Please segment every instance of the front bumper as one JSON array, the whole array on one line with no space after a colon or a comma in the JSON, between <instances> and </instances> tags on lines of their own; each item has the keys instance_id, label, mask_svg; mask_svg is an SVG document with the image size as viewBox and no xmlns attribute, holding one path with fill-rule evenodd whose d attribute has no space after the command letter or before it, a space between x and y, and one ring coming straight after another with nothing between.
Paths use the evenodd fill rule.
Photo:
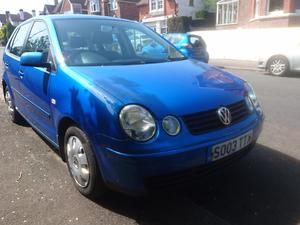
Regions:
<instances>
[{"instance_id":1,"label":"front bumper","mask_svg":"<svg viewBox=\"0 0 300 225\"><path fill-rule=\"evenodd\" d=\"M256 117L256 120L248 122L243 121L248 126L242 126L243 122L237 132L228 134L225 132L216 139L216 138L206 142L195 145L182 147L172 151L147 154L128 154L122 153L114 149L107 147L103 148L100 165L104 181L111 187L119 191L131 194L143 194L151 189L157 189L168 184L177 183L178 180L185 181L185 178L191 178L189 174L202 174L202 171L208 171L215 167L232 161L231 159L237 158L239 156L243 155L252 148L258 137L262 129L263 121L263 117ZM253 130L253 143L251 145L216 163L211 163L208 156L213 145L229 140L250 131ZM192 176L193 179L198 179L197 176Z\"/></svg>"}]
</instances>

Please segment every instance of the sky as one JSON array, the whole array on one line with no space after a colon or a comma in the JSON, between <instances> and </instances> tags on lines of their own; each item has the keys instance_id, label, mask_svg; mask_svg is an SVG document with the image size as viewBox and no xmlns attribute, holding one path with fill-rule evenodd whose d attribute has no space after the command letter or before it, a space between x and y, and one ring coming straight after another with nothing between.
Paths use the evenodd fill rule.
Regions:
<instances>
[{"instance_id":1,"label":"sky","mask_svg":"<svg viewBox=\"0 0 300 225\"><path fill-rule=\"evenodd\" d=\"M0 13L5 13L5 11L9 11L12 13L18 13L20 8L21 9L30 13L34 8L36 11L37 12L44 10L43 9L44 4L53 4L54 0L0 0Z\"/></svg>"}]
</instances>

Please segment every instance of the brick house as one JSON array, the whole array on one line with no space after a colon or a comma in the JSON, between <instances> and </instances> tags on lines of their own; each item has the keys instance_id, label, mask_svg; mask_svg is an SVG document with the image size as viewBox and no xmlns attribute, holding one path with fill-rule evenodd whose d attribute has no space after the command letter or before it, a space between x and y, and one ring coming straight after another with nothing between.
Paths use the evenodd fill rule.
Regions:
<instances>
[{"instance_id":1,"label":"brick house","mask_svg":"<svg viewBox=\"0 0 300 225\"><path fill-rule=\"evenodd\" d=\"M285 27L300 26L300 0L222 0L217 2L217 14L216 25L217 29L247 28L262 28L281 27Z\"/></svg>"},{"instance_id":2,"label":"brick house","mask_svg":"<svg viewBox=\"0 0 300 225\"><path fill-rule=\"evenodd\" d=\"M83 14L99 15L106 16L111 16L129 19L134 20L138 20L138 8L136 4L139 0L62 0L59 2L55 0L55 5L50 5L46 4L41 14L45 15L52 14L72 14L76 13Z\"/></svg>"},{"instance_id":3,"label":"brick house","mask_svg":"<svg viewBox=\"0 0 300 225\"><path fill-rule=\"evenodd\" d=\"M54 5L47 4L43 6L45 7L44 8L42 12L40 12L41 15L58 14L88 14L88 0L61 0L59 3L58 0L54 0Z\"/></svg>"},{"instance_id":4,"label":"brick house","mask_svg":"<svg viewBox=\"0 0 300 225\"><path fill-rule=\"evenodd\" d=\"M134 20L138 21L139 19L139 13L138 9L137 4L140 0L110 0L109 3L109 16L114 16L122 18Z\"/></svg>"},{"instance_id":5,"label":"brick house","mask_svg":"<svg viewBox=\"0 0 300 225\"><path fill-rule=\"evenodd\" d=\"M196 12L203 9L203 4L202 0L139 0L141 1L137 4L139 8L139 20L150 27L154 30L159 33L167 33L167 19L171 17L178 16L186 16L194 18L196 17Z\"/></svg>"}]
</instances>

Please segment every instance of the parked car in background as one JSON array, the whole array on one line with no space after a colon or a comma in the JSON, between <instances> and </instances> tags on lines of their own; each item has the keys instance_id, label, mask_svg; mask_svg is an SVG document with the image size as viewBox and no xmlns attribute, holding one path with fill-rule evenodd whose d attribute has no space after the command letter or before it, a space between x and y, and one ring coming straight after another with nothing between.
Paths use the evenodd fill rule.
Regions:
<instances>
[{"instance_id":1,"label":"parked car in background","mask_svg":"<svg viewBox=\"0 0 300 225\"><path fill-rule=\"evenodd\" d=\"M261 107L250 84L243 80L218 68L187 58L177 49L157 33L138 23L117 18L79 15L55 15L35 17L23 23L16 28L6 47L3 59L5 67L2 82L6 104L12 122L20 122L23 118L54 146L67 164L71 176L77 189L84 195L93 196L104 192L108 187L126 193L140 194L188 179L194 179L204 170L225 165L245 154L253 148L261 131L264 117ZM154 44L154 50L149 50L149 43ZM147 45L138 48L138 44Z\"/></svg>"},{"instance_id":2,"label":"parked car in background","mask_svg":"<svg viewBox=\"0 0 300 225\"><path fill-rule=\"evenodd\" d=\"M207 51L207 47L205 41L200 36L191 34L177 33L170 33L162 35L166 38L166 39L172 43L177 48L187 57L199 60L203 62L208 63L209 59L209 55Z\"/></svg>"},{"instance_id":3,"label":"parked car in background","mask_svg":"<svg viewBox=\"0 0 300 225\"><path fill-rule=\"evenodd\" d=\"M258 61L258 68L263 69L267 71L271 74L277 76L284 76L288 74L290 72L300 72L300 44L299 42L298 46L293 47L284 49L280 51L274 51L274 49L271 53L267 53L260 57Z\"/></svg>"}]
</instances>

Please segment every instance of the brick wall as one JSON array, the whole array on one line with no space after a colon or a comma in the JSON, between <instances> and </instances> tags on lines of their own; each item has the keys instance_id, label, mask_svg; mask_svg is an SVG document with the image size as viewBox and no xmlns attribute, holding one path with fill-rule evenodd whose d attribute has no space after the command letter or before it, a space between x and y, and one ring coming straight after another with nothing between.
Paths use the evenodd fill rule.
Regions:
<instances>
[{"instance_id":1,"label":"brick wall","mask_svg":"<svg viewBox=\"0 0 300 225\"><path fill-rule=\"evenodd\" d=\"M63 1L63 4L61 9L61 13L67 12L71 10L71 6L69 1L68 0L64 0L66 1Z\"/></svg>"},{"instance_id":2,"label":"brick wall","mask_svg":"<svg viewBox=\"0 0 300 225\"><path fill-rule=\"evenodd\" d=\"M238 24L231 25L217 26L217 29L222 29L245 28L268 28L279 27L300 26L300 16L294 16L268 17L268 0L260 0L260 9L259 14L260 18L255 18L255 4L256 0L240 0L238 22ZM295 0L284 0L283 9L284 13L295 13Z\"/></svg>"},{"instance_id":3,"label":"brick wall","mask_svg":"<svg viewBox=\"0 0 300 225\"><path fill-rule=\"evenodd\" d=\"M149 5L147 4L143 5L138 6L139 16L139 21L142 21L142 19L150 17L149 16Z\"/></svg>"},{"instance_id":4,"label":"brick wall","mask_svg":"<svg viewBox=\"0 0 300 225\"><path fill-rule=\"evenodd\" d=\"M139 20L139 14L137 5L135 3L131 3L125 2L120 1L119 3L118 12L121 18L129 19L134 20Z\"/></svg>"},{"instance_id":5,"label":"brick wall","mask_svg":"<svg viewBox=\"0 0 300 225\"><path fill-rule=\"evenodd\" d=\"M175 4L174 0L165 0L164 5L164 13L156 16L160 16L175 15L176 13L176 2ZM141 20L147 18L154 17L157 15L151 15L149 7L149 4L144 4L146 5L142 5L138 6L139 10L139 18L140 22Z\"/></svg>"}]
</instances>

